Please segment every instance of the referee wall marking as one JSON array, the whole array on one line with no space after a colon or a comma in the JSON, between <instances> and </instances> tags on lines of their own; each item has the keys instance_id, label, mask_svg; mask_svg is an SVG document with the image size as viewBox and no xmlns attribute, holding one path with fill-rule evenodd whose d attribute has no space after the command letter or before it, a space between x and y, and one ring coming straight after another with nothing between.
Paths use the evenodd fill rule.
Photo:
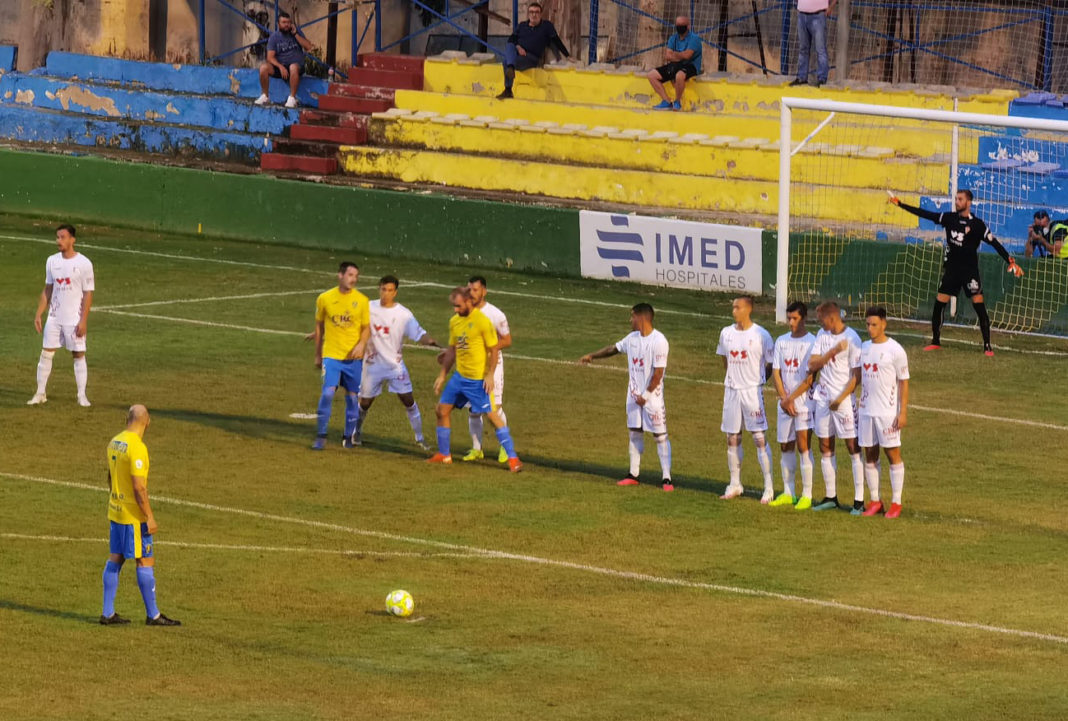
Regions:
<instances>
[{"instance_id":1,"label":"referee wall marking","mask_svg":"<svg viewBox=\"0 0 1068 721\"><path fill-rule=\"evenodd\" d=\"M152 496L155 502L175 505L339 532L358 536L418 545L450 552L507 560L575 571L638 582L761 598L838 611L996 634L1068 645L1068 637L1013 628L874 608L765 590L675 578L496 550L360 528L313 520L198 502L164 496ZM109 492L99 486L0 471L0 476L15 480L88 490L100 493Z\"/></svg>"},{"instance_id":2,"label":"referee wall marking","mask_svg":"<svg viewBox=\"0 0 1068 721\"><path fill-rule=\"evenodd\" d=\"M198 256L190 256L79 243L79 247L94 250L144 255L177 260L235 265L274 270L283 270L328 275L329 271L324 271L292 266L264 264ZM630 308L626 304L580 298L555 296L505 290L493 287L492 294L539 300L588 305L624 310ZM1068 352L1058 351L1025 349L993 344L994 349L1024 354L1063 357L1068 356ZM699 318L731 320L729 316L671 309L660 309L657 313ZM54 245L54 241L38 238L0 234L0 239L49 244ZM450 289L456 286L430 281L405 283L405 287L430 287ZM973 345L973 341L951 338L942 338L943 343ZM897 336L924 339L928 337L922 334L898 332ZM962 328L967 327L957 324L947 323L942 327ZM1034 334L1038 336L1061 340L1057 336ZM901 322L914 324L921 321L905 319ZM197 302L189 299L188 301L164 301L160 304L178 302ZM115 307L137 307L133 306L110 306Z\"/></svg>"}]
</instances>

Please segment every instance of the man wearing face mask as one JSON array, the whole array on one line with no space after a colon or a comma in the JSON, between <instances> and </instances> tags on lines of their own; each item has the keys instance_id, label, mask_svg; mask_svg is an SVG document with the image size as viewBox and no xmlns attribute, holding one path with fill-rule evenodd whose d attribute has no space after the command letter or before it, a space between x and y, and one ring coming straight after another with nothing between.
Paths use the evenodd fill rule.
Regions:
<instances>
[{"instance_id":1,"label":"man wearing face mask","mask_svg":"<svg viewBox=\"0 0 1068 721\"><path fill-rule=\"evenodd\" d=\"M654 109L659 110L681 110L681 99L687 79L694 77L701 73L702 44L700 38L690 32L690 20L684 16L678 16L675 22L676 34L669 37L665 54L665 64L649 72L647 76L654 90L662 100ZM673 103L668 97L663 83L673 83L675 91L675 99Z\"/></svg>"}]
</instances>

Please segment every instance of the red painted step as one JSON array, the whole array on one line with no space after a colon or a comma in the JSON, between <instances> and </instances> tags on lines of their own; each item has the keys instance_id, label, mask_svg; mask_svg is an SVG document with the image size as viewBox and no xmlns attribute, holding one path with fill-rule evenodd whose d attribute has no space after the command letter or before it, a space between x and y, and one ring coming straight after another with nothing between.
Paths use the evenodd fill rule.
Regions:
<instances>
[{"instance_id":1,"label":"red painted step","mask_svg":"<svg viewBox=\"0 0 1068 721\"><path fill-rule=\"evenodd\" d=\"M363 129L367 128L369 116L354 113L330 111L310 110L303 110L300 115L299 123L304 124L326 126L332 126Z\"/></svg>"},{"instance_id":2,"label":"red painted step","mask_svg":"<svg viewBox=\"0 0 1068 721\"><path fill-rule=\"evenodd\" d=\"M348 80L349 84L373 86L400 89L422 90L423 84L423 71L414 72L360 68L355 68L350 71Z\"/></svg>"},{"instance_id":3,"label":"red painted step","mask_svg":"<svg viewBox=\"0 0 1068 721\"><path fill-rule=\"evenodd\" d=\"M367 69L390 70L421 74L424 66L424 58L420 56L412 56L388 54L368 54L359 56L359 66Z\"/></svg>"},{"instance_id":4,"label":"red painted step","mask_svg":"<svg viewBox=\"0 0 1068 721\"><path fill-rule=\"evenodd\" d=\"M343 83L332 83L329 88L329 95L335 95L373 99L377 99L394 101L396 89L372 86Z\"/></svg>"},{"instance_id":5,"label":"red painted step","mask_svg":"<svg viewBox=\"0 0 1068 721\"><path fill-rule=\"evenodd\" d=\"M290 127L290 138L302 141L319 141L338 144L353 145L363 144L366 140L367 134L366 129L328 126L296 124Z\"/></svg>"},{"instance_id":6,"label":"red painted step","mask_svg":"<svg viewBox=\"0 0 1068 721\"><path fill-rule=\"evenodd\" d=\"M320 95L319 100L319 106L320 110L367 114L386 111L393 106L393 101L362 98L356 98L339 95Z\"/></svg>"},{"instance_id":7,"label":"red painted step","mask_svg":"<svg viewBox=\"0 0 1068 721\"><path fill-rule=\"evenodd\" d=\"M307 173L322 175L336 174L338 170L338 160L334 157L318 157L280 154L276 153L264 153L261 157L261 169L272 171Z\"/></svg>"}]
</instances>

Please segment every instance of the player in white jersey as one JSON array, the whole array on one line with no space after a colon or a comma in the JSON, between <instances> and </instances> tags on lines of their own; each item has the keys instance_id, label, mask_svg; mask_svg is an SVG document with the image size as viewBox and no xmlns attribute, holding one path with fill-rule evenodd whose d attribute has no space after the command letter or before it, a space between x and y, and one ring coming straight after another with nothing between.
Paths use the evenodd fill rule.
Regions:
<instances>
[{"instance_id":1,"label":"player in white jersey","mask_svg":"<svg viewBox=\"0 0 1068 721\"><path fill-rule=\"evenodd\" d=\"M909 372L907 355L900 344L886 335L886 310L882 307L872 307L866 312L866 323L870 339L862 344L860 368L855 371L861 387L861 397L859 403L859 443L865 450L865 474L872 502L862 515L873 516L885 510L879 494L880 474L878 464L880 447L884 450L890 465L892 500L885 518L899 518L901 511L904 469L900 448L900 434L906 424L909 393ZM862 514L856 509L852 512L856 515Z\"/></svg>"},{"instance_id":2,"label":"player in white jersey","mask_svg":"<svg viewBox=\"0 0 1068 721\"><path fill-rule=\"evenodd\" d=\"M751 433L757 450L757 457L764 481L764 491L761 502L766 505L774 499L771 450L764 435L768 427L762 392L762 387L769 376L774 352L774 344L770 335L766 330L752 321L753 299L749 296L740 296L733 301L731 313L736 322L721 331L716 351L722 358L726 373L721 430L727 434L727 455L730 482L721 498L727 500L740 496L744 491L741 481L741 466L743 455L741 443L743 429Z\"/></svg>"},{"instance_id":3,"label":"player in white jersey","mask_svg":"<svg viewBox=\"0 0 1068 721\"><path fill-rule=\"evenodd\" d=\"M812 377L808 372L808 360L815 338L805 327L807 308L804 303L795 301L787 307L787 316L790 332L782 335L775 342L772 376L779 399L777 417L777 439L781 448L780 463L783 477L784 491L769 504L777 506L796 504L794 509L805 510L812 506L812 459L810 447L813 419L813 406L810 392ZM799 498L795 491L795 475L799 460L803 488Z\"/></svg>"},{"instance_id":4,"label":"player in white jersey","mask_svg":"<svg viewBox=\"0 0 1068 721\"><path fill-rule=\"evenodd\" d=\"M438 344L420 325L410 310L396 301L400 279L388 274L379 280L379 299L371 302L369 309L371 332L363 363L359 397L359 412L352 440L354 445L362 445L362 432L364 421L375 399L386 389L396 395L405 408L417 445L425 451L431 451L423 436L420 408L414 398L412 384L403 356L403 344L406 338L422 345L440 348Z\"/></svg>"},{"instance_id":5,"label":"player in white jersey","mask_svg":"<svg viewBox=\"0 0 1068 721\"><path fill-rule=\"evenodd\" d=\"M497 334L499 342L497 349L498 359L494 372L493 389L491 396L492 407L498 412L503 420L507 423L507 418L502 406L504 382L504 357L502 351L512 346L512 336L507 318L501 310L486 300L487 288L486 279L480 275L470 277L468 284L474 304L492 323ZM484 426L482 415L471 412L469 416L469 429L472 440L472 449L461 459L468 462L483 459L482 439ZM508 463L508 455L501 446L498 453L498 463Z\"/></svg>"},{"instance_id":6,"label":"player in white jersey","mask_svg":"<svg viewBox=\"0 0 1068 721\"><path fill-rule=\"evenodd\" d=\"M826 301L817 307L817 316L822 326L813 345L809 361L809 371L818 375L814 385L815 415L815 430L820 443L821 469L825 484L825 498L812 509L818 511L840 508L837 498L836 475L835 438L840 438L845 442L851 461L855 493L854 506L863 507L864 465L857 439L856 403L853 393L857 381L853 372L860 364L860 337L854 330L845 326L839 305L833 301Z\"/></svg>"},{"instance_id":7,"label":"player in white jersey","mask_svg":"<svg viewBox=\"0 0 1068 721\"><path fill-rule=\"evenodd\" d=\"M45 285L40 297L34 320L35 330L43 336L43 347L37 370L37 391L27 405L44 404L47 400L46 390L55 352L62 346L71 352L77 389L77 403L85 408L91 405L86 395L87 373L86 349L87 323L95 288L93 266L89 259L75 250L76 232L72 224L59 225L56 231L56 241L59 252L49 257L46 263ZM47 320L42 324L42 315L47 307L48 311Z\"/></svg>"},{"instance_id":8,"label":"player in white jersey","mask_svg":"<svg viewBox=\"0 0 1068 721\"><path fill-rule=\"evenodd\" d=\"M650 432L655 439L662 472L662 487L664 491L674 491L671 479L671 448L667 430L663 380L666 369L669 347L666 337L653 327L654 309L649 303L638 303L631 310L632 332L616 343L582 357L579 362L586 365L597 359L622 354L627 356L629 379L626 401L626 413L629 432L629 473L616 485L631 486L639 484L640 461L644 448L644 432Z\"/></svg>"}]
</instances>

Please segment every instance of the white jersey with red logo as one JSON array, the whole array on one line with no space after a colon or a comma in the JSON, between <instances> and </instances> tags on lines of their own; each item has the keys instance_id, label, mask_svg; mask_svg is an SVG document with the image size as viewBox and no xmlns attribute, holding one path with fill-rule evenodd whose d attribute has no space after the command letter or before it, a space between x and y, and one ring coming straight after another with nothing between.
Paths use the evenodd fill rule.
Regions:
<instances>
[{"instance_id":1,"label":"white jersey with red logo","mask_svg":"<svg viewBox=\"0 0 1068 721\"><path fill-rule=\"evenodd\" d=\"M368 348L364 361L365 365L380 365L398 368L403 364L403 344L406 338L416 343L427 333L417 321L411 311L397 302L390 307L383 307L380 300L372 300L369 305L371 332Z\"/></svg>"},{"instance_id":2,"label":"white jersey with red logo","mask_svg":"<svg viewBox=\"0 0 1068 721\"><path fill-rule=\"evenodd\" d=\"M769 333L757 323L744 330L739 330L736 325L727 326L721 331L716 353L727 358L727 367L725 384L728 388L737 389L755 388L764 384L766 380L766 364L773 363L774 353L774 343Z\"/></svg>"},{"instance_id":3,"label":"white jersey with red logo","mask_svg":"<svg viewBox=\"0 0 1068 721\"><path fill-rule=\"evenodd\" d=\"M839 353L820 370L816 384L814 397L820 402L831 403L841 395L849 381L852 370L860 366L861 343L859 335L853 329L846 327L838 335L822 328L817 334L811 350L811 356L824 355L845 339L848 343L848 350Z\"/></svg>"},{"instance_id":4,"label":"white jersey with red logo","mask_svg":"<svg viewBox=\"0 0 1068 721\"><path fill-rule=\"evenodd\" d=\"M900 399L898 393L898 382L909 378L908 360L906 352L897 341L888 337L884 343L874 343L870 340L863 343L861 353L861 381L862 389L859 405L859 413L864 416L881 417L896 417L899 412Z\"/></svg>"},{"instance_id":5,"label":"white jersey with red logo","mask_svg":"<svg viewBox=\"0 0 1068 721\"><path fill-rule=\"evenodd\" d=\"M617 351L627 355L629 374L629 395L640 396L646 392L655 368L666 368L669 346L667 339L660 331L653 329L648 336L642 336L641 331L633 331L615 344ZM664 382L660 382L653 392L654 399L663 396Z\"/></svg>"},{"instance_id":6,"label":"white jersey with red logo","mask_svg":"<svg viewBox=\"0 0 1068 721\"><path fill-rule=\"evenodd\" d=\"M815 341L815 336L808 332L803 337L795 337L790 333L786 333L775 340L773 369L779 370L786 393L790 394L803 382L808 374L808 363L812 347Z\"/></svg>"},{"instance_id":7,"label":"white jersey with red logo","mask_svg":"<svg viewBox=\"0 0 1068 721\"><path fill-rule=\"evenodd\" d=\"M73 326L80 323L84 292L95 291L93 266L89 259L80 253L68 259L63 257L62 253L56 253L46 260L46 274L45 283L52 286L51 302L48 317L61 326Z\"/></svg>"},{"instance_id":8,"label":"white jersey with red logo","mask_svg":"<svg viewBox=\"0 0 1068 721\"><path fill-rule=\"evenodd\" d=\"M491 321L498 336L510 335L510 328L505 314L497 307L487 301L478 309ZM499 383L503 378L503 368L504 352L498 352L498 362L495 373L495 378Z\"/></svg>"}]
</instances>

